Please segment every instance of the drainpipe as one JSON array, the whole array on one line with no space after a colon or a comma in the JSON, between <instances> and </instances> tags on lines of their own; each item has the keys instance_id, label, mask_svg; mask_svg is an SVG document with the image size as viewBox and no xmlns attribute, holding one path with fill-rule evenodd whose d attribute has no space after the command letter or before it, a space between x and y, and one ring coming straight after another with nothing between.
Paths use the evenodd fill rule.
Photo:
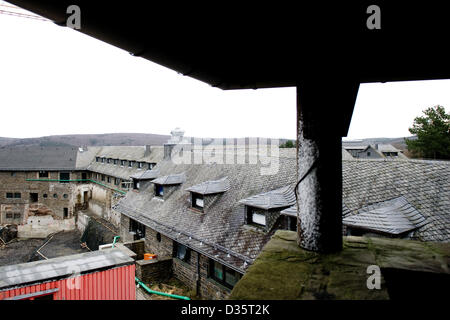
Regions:
<instances>
[{"instance_id":1,"label":"drainpipe","mask_svg":"<svg viewBox=\"0 0 450 320\"><path fill-rule=\"evenodd\" d=\"M196 295L198 296L201 294L199 293L200 287L200 255L197 251L197 271L196 288Z\"/></svg>"},{"instance_id":2,"label":"drainpipe","mask_svg":"<svg viewBox=\"0 0 450 320\"><path fill-rule=\"evenodd\" d=\"M141 281L136 277L135 276L135 281L141 286L149 293L151 294L155 294L163 296L165 296L177 299L187 300L191 300L189 297L177 295L171 294L166 293L153 290L149 288Z\"/></svg>"},{"instance_id":3,"label":"drainpipe","mask_svg":"<svg viewBox=\"0 0 450 320\"><path fill-rule=\"evenodd\" d=\"M115 245L117 239L121 237L119 236L115 236L113 240L112 247L113 249Z\"/></svg>"}]
</instances>

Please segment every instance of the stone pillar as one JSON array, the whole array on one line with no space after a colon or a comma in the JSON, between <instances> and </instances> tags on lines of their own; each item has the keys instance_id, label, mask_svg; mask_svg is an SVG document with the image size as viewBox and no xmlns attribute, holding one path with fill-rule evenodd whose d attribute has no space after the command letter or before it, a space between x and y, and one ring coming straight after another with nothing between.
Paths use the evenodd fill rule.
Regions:
<instances>
[{"instance_id":1,"label":"stone pillar","mask_svg":"<svg viewBox=\"0 0 450 320\"><path fill-rule=\"evenodd\" d=\"M346 85L314 83L297 85L297 136L298 140L297 159L297 171L299 180L314 166L310 172L298 186L297 190L298 230L298 245L305 249L318 252L335 252L342 249L342 160L341 137L346 135L359 85L352 84Z\"/></svg>"}]
</instances>

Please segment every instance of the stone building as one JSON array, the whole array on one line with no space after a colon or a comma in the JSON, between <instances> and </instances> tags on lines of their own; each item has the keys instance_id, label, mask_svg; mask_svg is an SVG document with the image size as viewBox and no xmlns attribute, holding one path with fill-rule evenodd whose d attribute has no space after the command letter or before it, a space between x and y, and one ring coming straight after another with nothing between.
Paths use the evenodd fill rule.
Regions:
<instances>
[{"instance_id":1,"label":"stone building","mask_svg":"<svg viewBox=\"0 0 450 320\"><path fill-rule=\"evenodd\" d=\"M177 163L168 159L161 160L155 168L159 171L147 183L132 190L114 206L113 210L121 216L120 235L125 242L144 238L146 251L157 255L163 260L172 259L173 274L185 283L200 296L211 299L221 299L227 297L234 286L261 251L277 229L296 230L297 224L294 188L296 183L296 155L294 149L285 149L277 156L260 155L257 163L226 164L221 161L187 164ZM362 159L343 160L343 205L345 233L363 227L369 235L372 231L371 226L363 224L371 219L379 219L378 210L367 210L368 207L380 205L390 209L384 212L395 221L400 215L409 226L400 236L423 241L450 241L449 194L449 163L440 161L392 160L383 158L378 160ZM261 166L276 160L280 169L272 175L261 175ZM357 226L350 226L346 217L361 217ZM194 159L199 150L190 150ZM393 236L389 232L382 236ZM396 202L400 196L402 203Z\"/></svg>"},{"instance_id":2,"label":"stone building","mask_svg":"<svg viewBox=\"0 0 450 320\"><path fill-rule=\"evenodd\" d=\"M353 158L364 159L381 159L385 158L394 159L407 159L403 152L390 144L365 144L363 145L359 143L349 142L342 142L343 152L350 154Z\"/></svg>"},{"instance_id":3,"label":"stone building","mask_svg":"<svg viewBox=\"0 0 450 320\"><path fill-rule=\"evenodd\" d=\"M75 228L75 218L77 211L88 208L94 214L118 225L121 217L115 219L111 214L111 205L130 188L132 181L131 176L144 172L153 168L162 156L162 147L154 146L88 147L47 147L31 146L29 147L6 147L0 148L0 225L14 224L19 225L19 236L28 237L46 237L50 232Z\"/></svg>"}]
</instances>

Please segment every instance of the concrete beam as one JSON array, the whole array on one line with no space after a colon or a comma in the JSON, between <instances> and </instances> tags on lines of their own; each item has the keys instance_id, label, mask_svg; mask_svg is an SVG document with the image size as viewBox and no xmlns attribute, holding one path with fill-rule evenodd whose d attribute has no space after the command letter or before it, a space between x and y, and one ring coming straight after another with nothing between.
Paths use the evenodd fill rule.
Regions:
<instances>
[{"instance_id":1,"label":"concrete beam","mask_svg":"<svg viewBox=\"0 0 450 320\"><path fill-rule=\"evenodd\" d=\"M347 132L359 85L355 83L345 83L336 81L327 83L316 82L302 83L297 86L297 136L298 140L297 161L297 173L300 180L308 172L303 181L299 183L297 190L298 230L298 245L305 249L318 252L334 252L342 250L342 170L341 139Z\"/></svg>"}]
</instances>

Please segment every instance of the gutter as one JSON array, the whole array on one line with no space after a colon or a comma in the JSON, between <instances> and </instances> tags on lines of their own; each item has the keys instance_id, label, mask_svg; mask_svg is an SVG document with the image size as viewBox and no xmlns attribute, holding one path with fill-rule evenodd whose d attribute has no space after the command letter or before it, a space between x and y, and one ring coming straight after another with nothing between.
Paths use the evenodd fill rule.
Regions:
<instances>
[{"instance_id":1,"label":"gutter","mask_svg":"<svg viewBox=\"0 0 450 320\"><path fill-rule=\"evenodd\" d=\"M90 182L95 183L102 186L107 188L112 189L112 190L125 195L127 193L126 192L109 186L99 182L95 180L89 179L72 179L68 180L54 179L26 179L26 181L31 181L50 182Z\"/></svg>"}]
</instances>

